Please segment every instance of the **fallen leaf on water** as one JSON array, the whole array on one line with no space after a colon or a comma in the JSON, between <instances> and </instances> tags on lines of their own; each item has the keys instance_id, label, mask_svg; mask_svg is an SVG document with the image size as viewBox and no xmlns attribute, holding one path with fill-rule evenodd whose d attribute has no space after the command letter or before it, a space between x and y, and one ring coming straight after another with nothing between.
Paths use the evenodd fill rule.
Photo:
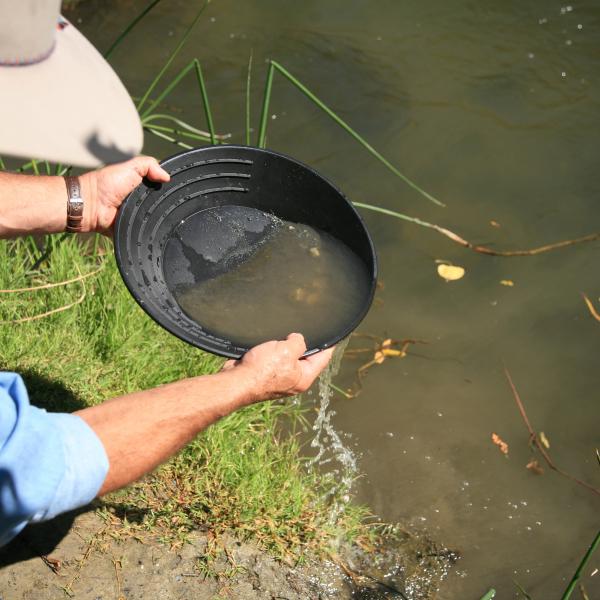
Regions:
<instances>
[{"instance_id":1,"label":"fallen leaf on water","mask_svg":"<svg viewBox=\"0 0 600 600\"><path fill-rule=\"evenodd\" d=\"M392 357L400 357L402 358L406 356L406 352L402 350L384 348L382 351L383 355L387 357L387 356Z\"/></svg>"},{"instance_id":2,"label":"fallen leaf on water","mask_svg":"<svg viewBox=\"0 0 600 600\"><path fill-rule=\"evenodd\" d=\"M586 294L582 293L582 296L588 308L590 313L593 317L595 319L600 322L600 316L593 305L589 298L588 298Z\"/></svg>"},{"instance_id":3,"label":"fallen leaf on water","mask_svg":"<svg viewBox=\"0 0 600 600\"><path fill-rule=\"evenodd\" d=\"M543 431L539 433L539 438L541 442L545 447L547 449L551 448L550 447L550 444L544 432Z\"/></svg>"},{"instance_id":4,"label":"fallen leaf on water","mask_svg":"<svg viewBox=\"0 0 600 600\"><path fill-rule=\"evenodd\" d=\"M534 473L539 475L543 474L544 470L543 469L539 464L537 460L533 459L529 461L529 463L525 467Z\"/></svg>"},{"instance_id":5,"label":"fallen leaf on water","mask_svg":"<svg viewBox=\"0 0 600 600\"><path fill-rule=\"evenodd\" d=\"M438 275L447 281L453 281L461 279L465 274L465 269L459 266L447 264L438 264L437 269Z\"/></svg>"},{"instance_id":6,"label":"fallen leaf on water","mask_svg":"<svg viewBox=\"0 0 600 600\"><path fill-rule=\"evenodd\" d=\"M500 450L504 455L508 455L508 444L501 439L496 433L492 433L492 434L491 438L493 443L498 446Z\"/></svg>"},{"instance_id":7,"label":"fallen leaf on water","mask_svg":"<svg viewBox=\"0 0 600 600\"><path fill-rule=\"evenodd\" d=\"M491 220L490 223L493 227L500 228L501 226L497 221L493 220Z\"/></svg>"},{"instance_id":8,"label":"fallen leaf on water","mask_svg":"<svg viewBox=\"0 0 600 600\"><path fill-rule=\"evenodd\" d=\"M501 280L499 283L504 286L511 287L515 286L514 285L514 282L511 280Z\"/></svg>"}]
</instances>

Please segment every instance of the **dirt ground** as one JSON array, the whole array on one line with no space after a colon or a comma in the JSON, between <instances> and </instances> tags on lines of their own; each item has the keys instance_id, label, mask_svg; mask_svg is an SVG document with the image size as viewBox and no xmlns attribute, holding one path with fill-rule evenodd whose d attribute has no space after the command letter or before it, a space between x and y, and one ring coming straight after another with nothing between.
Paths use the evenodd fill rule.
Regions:
<instances>
[{"instance_id":1,"label":"dirt ground","mask_svg":"<svg viewBox=\"0 0 600 600\"><path fill-rule=\"evenodd\" d=\"M296 567L278 562L252 544L240 542L228 535L216 538L206 533L195 534L188 543L174 549L153 538L137 539L103 520L95 512L83 512L76 516L71 514L47 523L29 527L10 544L0 550L0 600L50 600L70 598L85 600L212 600L224 598L249 600L268 599L304 600L408 598L412 600L432 600L456 555L408 534L374 553L367 553L357 548L342 548L339 563L307 561L304 565ZM207 554L217 557L210 563L208 574L205 567Z\"/></svg>"}]
</instances>

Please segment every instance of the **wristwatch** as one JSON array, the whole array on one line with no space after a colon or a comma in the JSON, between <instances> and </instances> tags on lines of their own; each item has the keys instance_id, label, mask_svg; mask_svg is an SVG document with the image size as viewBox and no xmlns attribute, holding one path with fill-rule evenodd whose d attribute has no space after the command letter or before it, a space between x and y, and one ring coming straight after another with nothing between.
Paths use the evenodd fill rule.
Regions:
<instances>
[{"instance_id":1,"label":"wristwatch","mask_svg":"<svg viewBox=\"0 0 600 600\"><path fill-rule=\"evenodd\" d=\"M81 195L80 183L78 177L72 176L65 176L64 178L66 183L68 199L67 202L67 222L66 231L76 233L82 231L83 217L84 201Z\"/></svg>"}]
</instances>

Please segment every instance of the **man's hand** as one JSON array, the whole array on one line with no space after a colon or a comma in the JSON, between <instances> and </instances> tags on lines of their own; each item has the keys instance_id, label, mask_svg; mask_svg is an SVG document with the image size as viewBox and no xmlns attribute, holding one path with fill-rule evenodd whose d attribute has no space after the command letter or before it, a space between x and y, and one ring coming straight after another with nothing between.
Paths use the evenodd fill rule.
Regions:
<instances>
[{"instance_id":1,"label":"man's hand","mask_svg":"<svg viewBox=\"0 0 600 600\"><path fill-rule=\"evenodd\" d=\"M111 236L118 208L129 193L139 185L144 177L157 182L167 182L170 178L169 174L160 167L156 159L146 156L140 156L125 162L109 166L96 171L89 172L81 176L82 194L89 208L89 219L85 226L86 230L99 232Z\"/></svg>"},{"instance_id":2,"label":"man's hand","mask_svg":"<svg viewBox=\"0 0 600 600\"><path fill-rule=\"evenodd\" d=\"M222 370L235 372L247 379L251 402L293 395L306 391L329 362L333 352L333 347L305 358L301 358L307 348L303 336L297 332L288 335L286 341L272 341L261 344L248 351L240 360L226 362Z\"/></svg>"},{"instance_id":3,"label":"man's hand","mask_svg":"<svg viewBox=\"0 0 600 600\"><path fill-rule=\"evenodd\" d=\"M252 349L238 361L229 361L220 373L186 379L143 391L129 394L76 412L95 431L105 448L110 464L108 475L100 491L100 496L130 483L163 462L200 432L219 419L253 402L299 393L306 390L331 359L332 348L305 358L300 358L306 349L303 337L299 334L290 334L285 341L267 342Z\"/></svg>"}]
</instances>

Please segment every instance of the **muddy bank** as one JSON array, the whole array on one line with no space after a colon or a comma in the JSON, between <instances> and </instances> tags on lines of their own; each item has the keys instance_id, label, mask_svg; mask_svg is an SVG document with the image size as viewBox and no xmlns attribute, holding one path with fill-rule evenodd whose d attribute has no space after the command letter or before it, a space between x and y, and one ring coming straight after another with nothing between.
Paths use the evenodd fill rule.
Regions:
<instances>
[{"instance_id":1,"label":"muddy bank","mask_svg":"<svg viewBox=\"0 0 600 600\"><path fill-rule=\"evenodd\" d=\"M384 545L378 548L341 547L336 562L308 560L301 566L284 564L273 559L251 543L241 542L227 535L216 538L207 532L194 534L189 542L173 548L152 537L134 538L124 528L103 520L95 512L87 512L75 517L67 516L49 523L31 527L0 551L0 599L5 600L51 600L68 597L84 600L125 600L158 599L207 600L219 597L249 600L280 599L297 600L408 598L412 600L427 600L433 597L456 556L428 540L403 532L388 536Z\"/></svg>"}]
</instances>

